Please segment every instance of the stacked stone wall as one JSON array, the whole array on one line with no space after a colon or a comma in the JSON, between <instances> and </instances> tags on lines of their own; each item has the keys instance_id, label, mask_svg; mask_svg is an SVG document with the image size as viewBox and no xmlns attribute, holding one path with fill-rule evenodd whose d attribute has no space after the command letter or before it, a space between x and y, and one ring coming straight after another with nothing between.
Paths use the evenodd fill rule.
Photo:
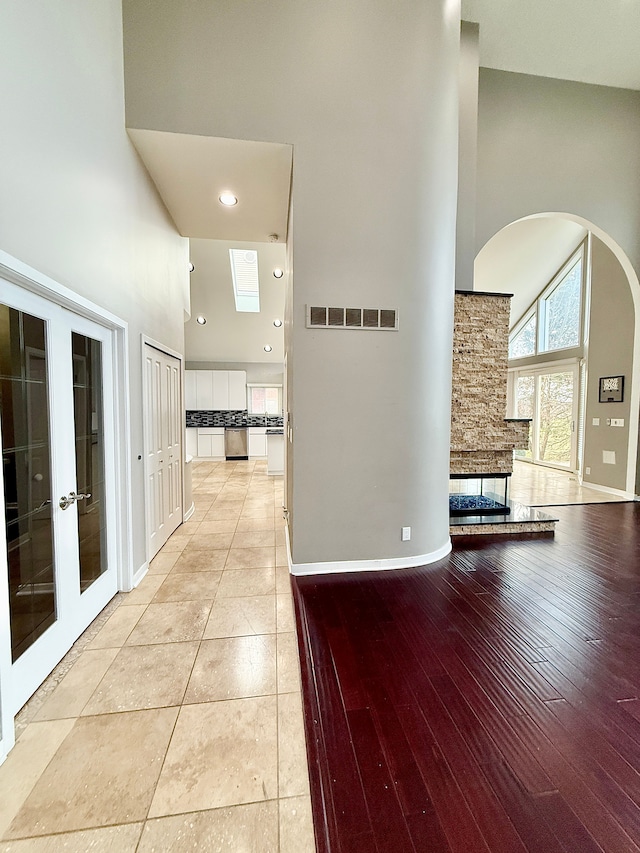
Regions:
<instances>
[{"instance_id":1,"label":"stacked stone wall","mask_svg":"<svg viewBox=\"0 0 640 853\"><path fill-rule=\"evenodd\" d=\"M510 296L503 294L483 294L471 292L457 292L455 298L450 465L452 473L511 473L513 465L513 449L527 447L529 431L529 422L506 420L506 408Z\"/></svg>"}]
</instances>

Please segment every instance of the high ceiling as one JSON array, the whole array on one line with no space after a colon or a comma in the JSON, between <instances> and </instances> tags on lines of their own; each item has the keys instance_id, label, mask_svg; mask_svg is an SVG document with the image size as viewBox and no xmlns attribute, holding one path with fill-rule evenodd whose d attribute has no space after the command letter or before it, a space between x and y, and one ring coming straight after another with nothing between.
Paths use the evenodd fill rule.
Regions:
<instances>
[{"instance_id":1,"label":"high ceiling","mask_svg":"<svg viewBox=\"0 0 640 853\"><path fill-rule=\"evenodd\" d=\"M511 326L517 322L586 236L588 232L581 225L557 215L549 215L520 220L502 229L485 245L476 258L474 268L474 289L478 291L508 293L514 294L511 304Z\"/></svg>"},{"instance_id":2,"label":"high ceiling","mask_svg":"<svg viewBox=\"0 0 640 853\"><path fill-rule=\"evenodd\" d=\"M640 0L462 0L462 18L480 23L480 65L489 68L623 88L640 89Z\"/></svg>"}]
</instances>

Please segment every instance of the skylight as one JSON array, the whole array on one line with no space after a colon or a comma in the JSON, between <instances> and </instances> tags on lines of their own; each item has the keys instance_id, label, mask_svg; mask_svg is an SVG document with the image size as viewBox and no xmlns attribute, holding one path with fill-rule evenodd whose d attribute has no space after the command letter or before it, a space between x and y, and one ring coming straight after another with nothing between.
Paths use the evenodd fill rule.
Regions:
<instances>
[{"instance_id":1,"label":"skylight","mask_svg":"<svg viewBox=\"0 0 640 853\"><path fill-rule=\"evenodd\" d=\"M260 309L258 267L258 254L255 250L235 249L229 249L235 302L237 311L258 313Z\"/></svg>"}]
</instances>

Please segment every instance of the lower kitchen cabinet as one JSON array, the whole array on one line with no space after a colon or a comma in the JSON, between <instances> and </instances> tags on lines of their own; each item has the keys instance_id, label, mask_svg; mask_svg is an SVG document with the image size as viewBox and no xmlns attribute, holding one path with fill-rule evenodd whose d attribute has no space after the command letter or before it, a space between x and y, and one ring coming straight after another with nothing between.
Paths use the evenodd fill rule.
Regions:
<instances>
[{"instance_id":1,"label":"lower kitchen cabinet","mask_svg":"<svg viewBox=\"0 0 640 853\"><path fill-rule=\"evenodd\" d=\"M259 457L263 458L267 456L266 433L266 427L250 427L248 431L248 453L249 457Z\"/></svg>"},{"instance_id":2,"label":"lower kitchen cabinet","mask_svg":"<svg viewBox=\"0 0 640 853\"><path fill-rule=\"evenodd\" d=\"M224 458L225 454L224 437L224 428L198 428L197 449L197 457L203 457Z\"/></svg>"}]
</instances>

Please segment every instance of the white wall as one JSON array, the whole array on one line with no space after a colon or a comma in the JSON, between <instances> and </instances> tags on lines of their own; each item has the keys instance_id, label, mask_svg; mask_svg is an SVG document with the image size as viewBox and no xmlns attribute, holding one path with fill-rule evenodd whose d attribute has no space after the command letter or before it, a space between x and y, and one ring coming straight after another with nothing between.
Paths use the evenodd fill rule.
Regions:
<instances>
[{"instance_id":1,"label":"white wall","mask_svg":"<svg viewBox=\"0 0 640 853\"><path fill-rule=\"evenodd\" d=\"M182 352L184 311L188 306L187 242L177 234L125 132L124 121L121 8L118 0L49 2L34 0L3 5L3 48L0 54L1 103L3 118L0 164L0 248L129 322L134 526L134 569L145 562L143 475L137 456L143 452L141 358L140 334L144 333L175 350Z\"/></svg>"},{"instance_id":2,"label":"white wall","mask_svg":"<svg viewBox=\"0 0 640 853\"><path fill-rule=\"evenodd\" d=\"M476 174L477 169L478 84L479 72L479 25L462 20L461 28L459 79L459 157L456 249L456 290L474 290L475 225Z\"/></svg>"},{"instance_id":3,"label":"white wall","mask_svg":"<svg viewBox=\"0 0 640 853\"><path fill-rule=\"evenodd\" d=\"M127 122L132 127L287 143L294 145L293 202L295 217L293 309L290 335L296 365L289 390L293 403L293 444L294 562L299 563L406 558L433 553L448 547L448 459L457 165L459 4L455 2L364 0L307 4L295 0L203 2L124 0ZM305 304L398 308L399 333L306 330ZM400 542L401 525L414 528L411 542Z\"/></svg>"},{"instance_id":4,"label":"white wall","mask_svg":"<svg viewBox=\"0 0 640 853\"><path fill-rule=\"evenodd\" d=\"M586 482L625 491L627 487L627 463L631 409L630 404L631 398L635 312L627 276L612 251L601 240L592 236L591 299L588 357L588 373L585 421L584 466L583 476ZM624 375L624 398L622 403L599 403L599 377ZM614 451L616 464L603 464L603 450ZM624 419L624 428L607 426L606 420L611 418ZM599 418L600 426L593 426L592 418Z\"/></svg>"},{"instance_id":5,"label":"white wall","mask_svg":"<svg viewBox=\"0 0 640 853\"><path fill-rule=\"evenodd\" d=\"M480 73L479 98L477 211L476 245L478 252L499 229L522 217L541 212L565 212L583 217L608 233L625 250L636 270L640 270L640 176L637 153L640 148L640 92L483 69Z\"/></svg>"}]
</instances>

